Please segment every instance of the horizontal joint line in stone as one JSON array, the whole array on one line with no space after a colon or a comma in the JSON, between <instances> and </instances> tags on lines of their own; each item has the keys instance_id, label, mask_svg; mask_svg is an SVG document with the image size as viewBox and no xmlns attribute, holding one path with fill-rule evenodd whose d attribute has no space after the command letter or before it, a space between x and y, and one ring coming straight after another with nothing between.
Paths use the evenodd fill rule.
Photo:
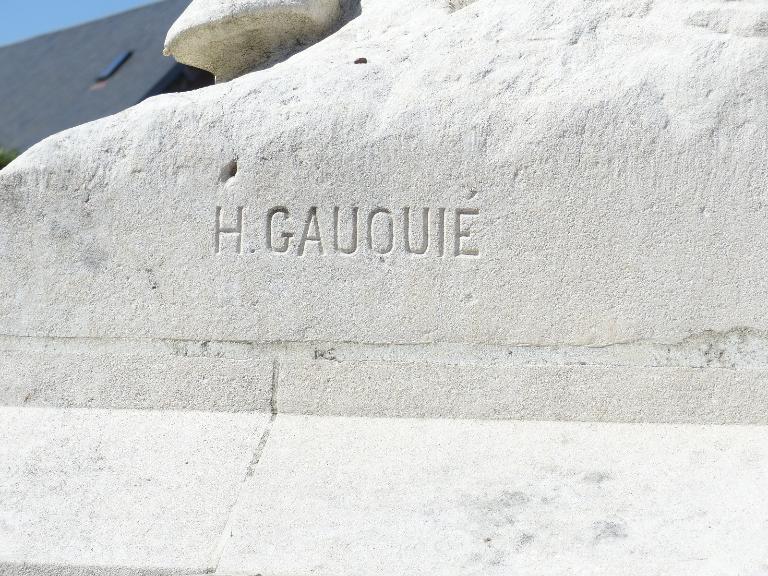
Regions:
<instances>
[{"instance_id":1,"label":"horizontal joint line in stone","mask_svg":"<svg viewBox=\"0 0 768 576\"><path fill-rule=\"evenodd\" d=\"M0 353L22 352L130 356L163 356L218 359L235 361L252 359L277 358L287 362L294 360L325 362L427 363L439 364L580 367L607 367L757 369L768 369L768 334L745 328L736 328L725 332L706 331L674 343L638 341L601 345L468 344L444 342L400 343L384 343L305 341L264 342L248 341L156 339L149 338L45 337L0 335Z\"/></svg>"}]
</instances>

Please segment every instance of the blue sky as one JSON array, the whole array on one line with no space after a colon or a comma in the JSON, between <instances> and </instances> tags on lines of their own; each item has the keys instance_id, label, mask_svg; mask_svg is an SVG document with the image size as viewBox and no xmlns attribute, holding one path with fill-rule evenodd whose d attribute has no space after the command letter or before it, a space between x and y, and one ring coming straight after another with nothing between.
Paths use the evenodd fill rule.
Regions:
<instances>
[{"instance_id":1,"label":"blue sky","mask_svg":"<svg viewBox=\"0 0 768 576\"><path fill-rule=\"evenodd\" d=\"M142 5L149 4L153 0L2 0L0 20L0 46L51 31L67 27Z\"/></svg>"}]
</instances>

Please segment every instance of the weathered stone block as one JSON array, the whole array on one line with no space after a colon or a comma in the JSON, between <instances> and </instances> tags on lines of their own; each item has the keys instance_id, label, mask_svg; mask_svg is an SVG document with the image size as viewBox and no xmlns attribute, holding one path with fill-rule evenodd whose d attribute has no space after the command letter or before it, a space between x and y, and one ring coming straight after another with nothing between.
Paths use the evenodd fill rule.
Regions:
<instances>
[{"instance_id":1,"label":"weathered stone block","mask_svg":"<svg viewBox=\"0 0 768 576\"><path fill-rule=\"evenodd\" d=\"M553 21L547 2L479 2L451 12L442 1L363 2L358 15L330 37L277 65L197 93L156 98L114 117L56 136L21 157L0 175L0 331L12 338L159 340L265 347L268 359L291 362L277 347L338 348L342 345L421 347L413 362L439 368L419 384L408 361L384 366L366 394L357 394L354 365L338 367L330 384L344 413L428 414L568 415L583 419L764 422L763 370L768 369L768 246L766 201L768 122L768 69L759 11L751 4L649 3L644 0L563 3ZM451 366L467 364L461 354L446 360L439 348L452 346L511 350L513 369L479 366L491 388L544 385L536 411L502 398L469 412L424 391L424 381L443 391L460 387ZM385 397L389 385L423 406L397 409ZM308 389L296 406L315 407L323 389ZM554 390L580 390L566 411ZM730 402L708 404L708 390L732 394ZM319 3L283 3L324 13ZM589 365L612 366L610 379ZM235 11L238 2L205 6ZM245 3L268 12L279 4Z\"/></svg>"},{"instance_id":2,"label":"weathered stone block","mask_svg":"<svg viewBox=\"0 0 768 576\"><path fill-rule=\"evenodd\" d=\"M758 574L764 569L768 511L762 492L768 477L768 430L756 427L732 427L407 420L279 416L272 431L270 443L238 503L219 568L220 574L315 574L319 576L349 576L361 574L455 575L464 574L503 576L516 572L538 576L583 572L598 576L663 574Z\"/></svg>"},{"instance_id":3,"label":"weathered stone block","mask_svg":"<svg viewBox=\"0 0 768 576\"><path fill-rule=\"evenodd\" d=\"M270 416L266 414L230 414L195 412L0 407L0 574L20 575L33 574L121 576L155 575L206 572L217 563L221 537L250 461Z\"/></svg>"},{"instance_id":4,"label":"weathered stone block","mask_svg":"<svg viewBox=\"0 0 768 576\"><path fill-rule=\"evenodd\" d=\"M212 357L187 357L170 354L150 354L126 353L117 346L104 346L101 353L86 348L99 348L99 344L86 341L80 344L80 353L73 352L71 344L68 351L43 352L31 349L0 352L0 404L8 406L42 406L76 408L154 409L217 411L228 412L257 411L270 412L272 399L273 365L272 360L244 359L224 359Z\"/></svg>"}]
</instances>

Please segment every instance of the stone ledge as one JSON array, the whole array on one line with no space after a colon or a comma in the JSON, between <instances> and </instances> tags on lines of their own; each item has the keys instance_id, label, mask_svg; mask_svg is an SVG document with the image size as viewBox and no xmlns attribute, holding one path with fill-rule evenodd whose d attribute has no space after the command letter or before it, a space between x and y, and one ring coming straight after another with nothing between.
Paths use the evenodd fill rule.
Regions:
<instances>
[{"instance_id":1,"label":"stone ledge","mask_svg":"<svg viewBox=\"0 0 768 576\"><path fill-rule=\"evenodd\" d=\"M397 574L416 576L481 574L485 576L576 574L610 576L760 574L765 570L765 542L768 538L768 503L762 495L768 479L768 428L738 427L369 419L278 416L262 459L247 483L234 512L231 530L217 574L345 576Z\"/></svg>"},{"instance_id":2,"label":"stone ledge","mask_svg":"<svg viewBox=\"0 0 768 576\"><path fill-rule=\"evenodd\" d=\"M508 422L277 416L264 443L268 415L2 408L0 416L0 570L1 576L168 576L182 574L333 576L376 574L505 576L514 570L534 576L583 572L598 576L665 574L712 576L719 574L760 574L765 561L763 543L768 537L768 509L761 492L768 481L768 427ZM9 431L26 441L6 442Z\"/></svg>"},{"instance_id":3,"label":"stone ledge","mask_svg":"<svg viewBox=\"0 0 768 576\"><path fill-rule=\"evenodd\" d=\"M48 574L59 576L151 576L205 572L216 562L221 537L244 478L270 419L268 414L230 414L197 412L30 408L0 408L0 575L9 576Z\"/></svg>"},{"instance_id":4,"label":"stone ledge","mask_svg":"<svg viewBox=\"0 0 768 576\"><path fill-rule=\"evenodd\" d=\"M723 335L703 335L675 344L635 342L602 347L470 345L444 343L383 345L355 343L311 342L274 343L132 339L0 337L0 405L239 412L255 411L334 416L405 417L723 424L768 424L768 345L763 334L734 332Z\"/></svg>"},{"instance_id":5,"label":"stone ledge","mask_svg":"<svg viewBox=\"0 0 768 576\"><path fill-rule=\"evenodd\" d=\"M0 350L0 406L43 406L63 408L98 408L232 412L270 411L273 374L272 360L204 358L179 355L136 353L113 354L78 352L27 350Z\"/></svg>"},{"instance_id":6,"label":"stone ledge","mask_svg":"<svg viewBox=\"0 0 768 576\"><path fill-rule=\"evenodd\" d=\"M524 366L502 363L491 365L457 365L433 363L333 362L309 360L281 365L277 401L277 412L318 415L387 417L489 419L721 424L768 424L768 369L739 370L622 366Z\"/></svg>"}]
</instances>

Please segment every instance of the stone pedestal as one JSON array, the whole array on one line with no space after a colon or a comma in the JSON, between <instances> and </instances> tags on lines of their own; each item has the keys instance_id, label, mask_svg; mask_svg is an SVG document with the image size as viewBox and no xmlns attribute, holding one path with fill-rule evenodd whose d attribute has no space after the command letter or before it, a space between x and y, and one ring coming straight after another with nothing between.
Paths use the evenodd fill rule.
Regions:
<instances>
[{"instance_id":1,"label":"stone pedestal","mask_svg":"<svg viewBox=\"0 0 768 576\"><path fill-rule=\"evenodd\" d=\"M59 134L28 151L0 175L0 574L111 575L219 574L277 576L581 574L767 575L768 512L762 495L768 475L768 199L768 59L765 6L758 2L607 0L449 2L440 0L196 2L169 35L168 52L218 73L220 84L197 92L157 97L115 116Z\"/></svg>"}]
</instances>

